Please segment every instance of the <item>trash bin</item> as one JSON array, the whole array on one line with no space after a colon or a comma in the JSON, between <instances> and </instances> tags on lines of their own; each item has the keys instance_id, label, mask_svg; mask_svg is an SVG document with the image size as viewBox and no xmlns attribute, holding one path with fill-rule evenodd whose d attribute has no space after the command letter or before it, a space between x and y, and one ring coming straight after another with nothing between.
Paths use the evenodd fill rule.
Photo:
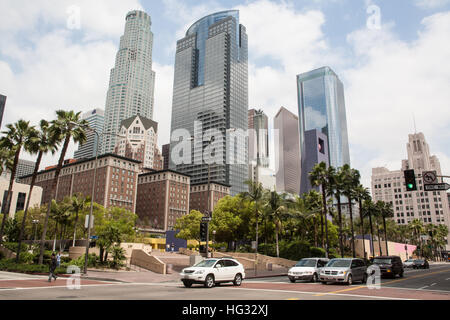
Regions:
<instances>
[{"instance_id":1,"label":"trash bin","mask_svg":"<svg viewBox=\"0 0 450 320\"><path fill-rule=\"evenodd\" d=\"M267 270L269 271L273 271L273 264L272 263L268 263L267 266Z\"/></svg>"}]
</instances>

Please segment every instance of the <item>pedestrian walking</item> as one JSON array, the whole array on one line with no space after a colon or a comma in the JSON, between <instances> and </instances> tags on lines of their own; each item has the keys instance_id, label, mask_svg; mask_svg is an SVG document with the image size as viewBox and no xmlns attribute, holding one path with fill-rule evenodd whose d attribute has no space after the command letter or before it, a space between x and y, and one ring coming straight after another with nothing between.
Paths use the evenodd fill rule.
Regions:
<instances>
[{"instance_id":1,"label":"pedestrian walking","mask_svg":"<svg viewBox=\"0 0 450 320\"><path fill-rule=\"evenodd\" d=\"M172 241L171 248L171 252L174 253L175 246L173 242Z\"/></svg>"},{"instance_id":2,"label":"pedestrian walking","mask_svg":"<svg viewBox=\"0 0 450 320\"><path fill-rule=\"evenodd\" d=\"M56 253L52 253L51 259L49 265L49 277L48 282L51 282L51 279L54 278L56 282L57 277L54 273L57 266L57 260L55 254Z\"/></svg>"},{"instance_id":3,"label":"pedestrian walking","mask_svg":"<svg viewBox=\"0 0 450 320\"><path fill-rule=\"evenodd\" d=\"M60 267L61 261L61 252L60 250L56 256L57 263L57 267Z\"/></svg>"}]
</instances>

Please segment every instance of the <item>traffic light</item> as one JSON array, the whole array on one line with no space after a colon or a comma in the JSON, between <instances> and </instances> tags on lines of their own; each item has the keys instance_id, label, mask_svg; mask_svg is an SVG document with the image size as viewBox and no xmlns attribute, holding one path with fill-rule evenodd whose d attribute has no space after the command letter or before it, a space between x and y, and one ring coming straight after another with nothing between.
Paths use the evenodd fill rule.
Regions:
<instances>
[{"instance_id":1,"label":"traffic light","mask_svg":"<svg viewBox=\"0 0 450 320\"><path fill-rule=\"evenodd\" d=\"M412 191L417 191L417 186L416 182L415 171L413 170L405 170L404 173L405 178L406 190L411 192Z\"/></svg>"},{"instance_id":2,"label":"traffic light","mask_svg":"<svg viewBox=\"0 0 450 320\"><path fill-rule=\"evenodd\" d=\"M207 241L208 224L209 223L204 223L203 221L200 225L200 240L203 241Z\"/></svg>"}]
</instances>

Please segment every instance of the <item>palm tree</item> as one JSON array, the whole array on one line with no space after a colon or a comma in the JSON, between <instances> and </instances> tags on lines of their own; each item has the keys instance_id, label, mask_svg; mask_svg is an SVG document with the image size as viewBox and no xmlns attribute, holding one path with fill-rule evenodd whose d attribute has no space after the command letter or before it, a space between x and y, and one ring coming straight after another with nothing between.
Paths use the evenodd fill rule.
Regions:
<instances>
[{"instance_id":1,"label":"palm tree","mask_svg":"<svg viewBox=\"0 0 450 320\"><path fill-rule=\"evenodd\" d=\"M421 242L421 235L422 235L424 231L424 227L423 222L419 219L415 219L408 224L411 230L414 234L416 238L416 243L421 249L423 254L423 250Z\"/></svg>"},{"instance_id":2,"label":"palm tree","mask_svg":"<svg viewBox=\"0 0 450 320\"><path fill-rule=\"evenodd\" d=\"M20 120L13 124L9 124L6 126L8 130L2 133L6 135L0 139L0 148L5 149L14 149L15 152L13 165L11 169L11 175L7 195L5 210L1 227L0 232L0 244L3 239L4 228L6 219L9 214L11 202L13 185L16 178L16 172L19 159L22 148L29 143L29 141L35 137L36 131L32 125L31 127L29 121Z\"/></svg>"},{"instance_id":3,"label":"palm tree","mask_svg":"<svg viewBox=\"0 0 450 320\"><path fill-rule=\"evenodd\" d=\"M363 201L371 199L370 198L370 193L368 189L366 188L361 184L355 188L355 197L358 201L359 205L359 210L361 225L361 233L363 237L362 246L363 244L363 249L364 259L366 259L365 238L364 220L363 207Z\"/></svg>"},{"instance_id":4,"label":"palm tree","mask_svg":"<svg viewBox=\"0 0 450 320\"><path fill-rule=\"evenodd\" d=\"M340 167L338 171L336 174L333 178L333 184L331 185L332 193L329 195L335 197L337 201L337 207L339 227L339 241L340 245L341 257L344 258L344 248L342 230L342 218L341 199L342 193L344 190L344 173Z\"/></svg>"},{"instance_id":5,"label":"palm tree","mask_svg":"<svg viewBox=\"0 0 450 320\"><path fill-rule=\"evenodd\" d=\"M58 203L54 200L52 200L51 211L51 217L55 222L56 223L55 228L55 240L57 239L58 229L58 224L60 227L60 249L61 251L61 246L68 220L70 216L70 211L71 207L69 202L68 202L66 198L63 202Z\"/></svg>"},{"instance_id":6,"label":"palm tree","mask_svg":"<svg viewBox=\"0 0 450 320\"><path fill-rule=\"evenodd\" d=\"M304 210L305 216L305 220L311 220L312 230L313 232L314 246L318 248L317 229L317 223L320 217L322 217L322 199L321 201L322 196L315 190L311 190L310 192L305 194L303 199L299 198L296 204L297 210Z\"/></svg>"},{"instance_id":7,"label":"palm tree","mask_svg":"<svg viewBox=\"0 0 450 320\"><path fill-rule=\"evenodd\" d=\"M384 202L382 201L377 201L377 202L375 205L375 209L374 214L377 227L377 231L378 243L379 247L380 255L383 255L382 250L381 244L380 229L380 221L382 218L382 212L384 209Z\"/></svg>"},{"instance_id":8,"label":"palm tree","mask_svg":"<svg viewBox=\"0 0 450 320\"><path fill-rule=\"evenodd\" d=\"M369 222L371 235L371 252L374 256L375 254L374 239L374 235L372 219L376 214L376 209L375 205L371 199L369 198L370 199L364 201L363 206L363 213L364 213L363 217L367 217L369 218Z\"/></svg>"},{"instance_id":9,"label":"palm tree","mask_svg":"<svg viewBox=\"0 0 450 320\"><path fill-rule=\"evenodd\" d=\"M51 185L50 200L54 199L59 176L62 169L65 156L71 140L77 143L83 144L86 140L86 134L85 129L88 125L87 121L81 119L81 112L76 113L73 111L67 111L60 110L56 111L57 119L51 122L50 131L56 142L63 142L63 145L57 167L56 166L54 178ZM40 253L39 260L39 264L43 264L44 246L50 213L51 206L49 204L46 216L45 217L41 239Z\"/></svg>"},{"instance_id":10,"label":"palm tree","mask_svg":"<svg viewBox=\"0 0 450 320\"><path fill-rule=\"evenodd\" d=\"M387 237L386 218L392 218L394 215L392 204L390 203L383 202L383 204L380 209L380 216L382 217L384 230L385 237L386 255L389 255L388 242Z\"/></svg>"},{"instance_id":11,"label":"palm tree","mask_svg":"<svg viewBox=\"0 0 450 320\"><path fill-rule=\"evenodd\" d=\"M85 198L80 194L76 194L70 198L70 209L74 214L75 212L74 230L73 241L73 246L75 246L76 236L77 225L79 217L79 213L83 211L86 207L88 203L90 200L89 198Z\"/></svg>"},{"instance_id":12,"label":"palm tree","mask_svg":"<svg viewBox=\"0 0 450 320\"><path fill-rule=\"evenodd\" d=\"M359 171L352 168L347 164L342 167L343 183L343 192L345 196L346 196L348 200L349 210L351 229L351 237L352 253L354 258L356 257L355 244L354 231L353 218L352 205L352 201L355 189L359 186L361 177Z\"/></svg>"},{"instance_id":13,"label":"palm tree","mask_svg":"<svg viewBox=\"0 0 450 320\"><path fill-rule=\"evenodd\" d=\"M43 155L47 154L49 151L53 154L57 151L58 143L54 139L49 130L50 125L48 121L44 120L40 120L40 130L38 130L35 137L29 141L28 145L25 146L27 151L31 154L37 154L37 159L35 165L34 170L31 181L28 198L26 204L22 221L18 242L18 253L21 249L21 244L24 233L26 222L28 212L32 193L36 180ZM18 263L19 256L17 253L16 259Z\"/></svg>"},{"instance_id":14,"label":"palm tree","mask_svg":"<svg viewBox=\"0 0 450 320\"><path fill-rule=\"evenodd\" d=\"M309 175L310 177L311 185L317 187L321 187L322 192L323 212L323 216L321 216L322 240L322 247L323 245L323 226L325 223L326 246L325 244L326 253L326 257L330 256L329 255L329 246L328 231L327 208L327 192L330 187L330 182L335 174L335 168L331 167L327 168L327 164L324 162L319 163L321 164L317 164Z\"/></svg>"},{"instance_id":15,"label":"palm tree","mask_svg":"<svg viewBox=\"0 0 450 320\"><path fill-rule=\"evenodd\" d=\"M255 250L256 258L257 260L258 248L258 229L259 215L258 206L259 202L263 199L264 193L264 189L261 183L251 181L247 181L245 182L249 187L249 191L243 193L243 197L248 199L254 202L255 206L256 230L256 248ZM256 266L255 268L255 273L256 271Z\"/></svg>"},{"instance_id":16,"label":"palm tree","mask_svg":"<svg viewBox=\"0 0 450 320\"><path fill-rule=\"evenodd\" d=\"M278 237L281 230L282 224L282 220L287 214L287 209L285 203L285 199L281 196L274 190L268 194L268 199L266 205L270 211L269 215L270 219L274 222L275 226L276 250L277 257L279 257L279 241Z\"/></svg>"}]
</instances>

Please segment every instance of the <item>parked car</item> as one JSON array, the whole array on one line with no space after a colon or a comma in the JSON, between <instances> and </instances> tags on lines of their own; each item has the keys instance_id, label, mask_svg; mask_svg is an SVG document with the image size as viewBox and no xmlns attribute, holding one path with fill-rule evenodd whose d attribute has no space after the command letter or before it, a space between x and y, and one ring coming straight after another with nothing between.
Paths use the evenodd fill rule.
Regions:
<instances>
[{"instance_id":1,"label":"parked car","mask_svg":"<svg viewBox=\"0 0 450 320\"><path fill-rule=\"evenodd\" d=\"M245 277L245 270L242 264L232 258L221 258L219 259L206 259L191 267L183 269L181 273L180 272L181 280L185 287L189 288L194 284L202 284L207 288L212 288L217 284L231 282L236 286L240 286Z\"/></svg>"},{"instance_id":2,"label":"parked car","mask_svg":"<svg viewBox=\"0 0 450 320\"><path fill-rule=\"evenodd\" d=\"M320 274L320 280L322 284L326 284L329 282L334 282L345 283L351 286L355 281L360 281L365 284L367 280L367 267L362 259L346 258L338 259L331 259L324 268L321 269Z\"/></svg>"},{"instance_id":3,"label":"parked car","mask_svg":"<svg viewBox=\"0 0 450 320\"><path fill-rule=\"evenodd\" d=\"M425 259L416 259L414 262L413 268L416 269L429 269L429 264L427 260Z\"/></svg>"},{"instance_id":4,"label":"parked car","mask_svg":"<svg viewBox=\"0 0 450 320\"><path fill-rule=\"evenodd\" d=\"M405 261L404 260L403 267L406 268L413 268L414 264L415 259L414 261L414 259L409 259Z\"/></svg>"},{"instance_id":5,"label":"parked car","mask_svg":"<svg viewBox=\"0 0 450 320\"><path fill-rule=\"evenodd\" d=\"M376 265L380 268L381 276L387 276L395 278L396 274L403 278L404 271L403 264L400 257L396 256L380 256L375 258L373 264Z\"/></svg>"},{"instance_id":6,"label":"parked car","mask_svg":"<svg viewBox=\"0 0 450 320\"><path fill-rule=\"evenodd\" d=\"M320 271L329 261L329 259L323 258L306 258L300 260L297 264L288 271L288 277L291 282L294 283L298 280L305 280L313 282L319 282L319 277Z\"/></svg>"}]
</instances>

